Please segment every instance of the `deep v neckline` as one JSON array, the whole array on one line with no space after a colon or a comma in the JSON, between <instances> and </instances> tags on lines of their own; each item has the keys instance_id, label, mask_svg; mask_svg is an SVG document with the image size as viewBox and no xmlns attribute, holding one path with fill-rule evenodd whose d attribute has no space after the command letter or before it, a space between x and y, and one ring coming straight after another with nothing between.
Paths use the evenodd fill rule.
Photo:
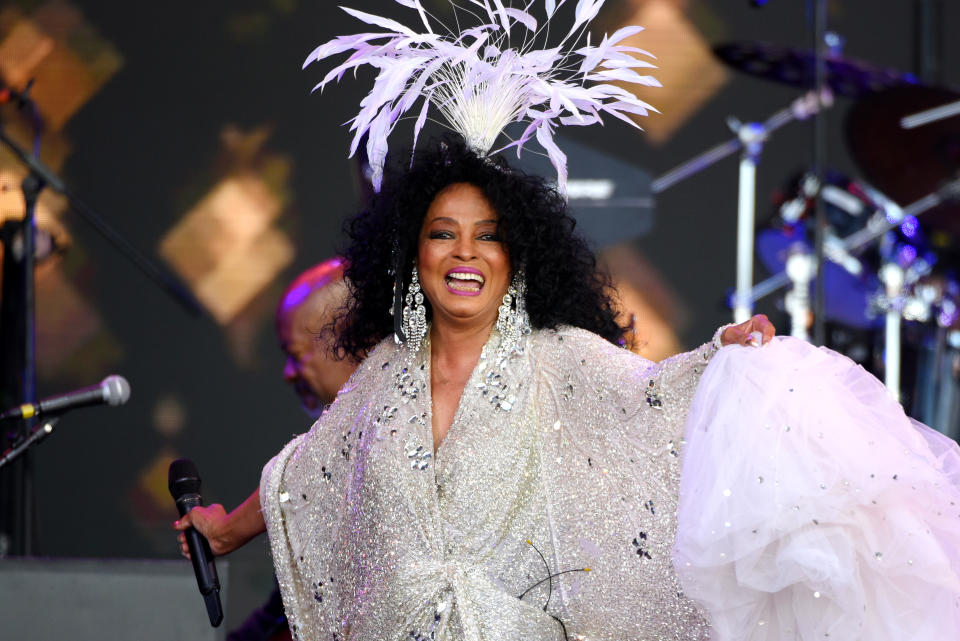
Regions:
<instances>
[{"instance_id":1,"label":"deep v neckline","mask_svg":"<svg viewBox=\"0 0 960 641\"><path fill-rule=\"evenodd\" d=\"M495 330L491 330L491 334L484 346L459 396L453 417L442 439L437 443L434 438L433 427L433 397L432 374L432 346L431 341L427 340L425 353L426 357L425 362L426 385L428 401L428 419L426 427L429 429L430 441L434 459L439 466L440 453L449 449L448 443L453 433L455 437L455 429L460 422L464 411L465 398L469 391L477 386L476 380L480 369L486 365L485 352L493 339Z\"/></svg>"}]
</instances>

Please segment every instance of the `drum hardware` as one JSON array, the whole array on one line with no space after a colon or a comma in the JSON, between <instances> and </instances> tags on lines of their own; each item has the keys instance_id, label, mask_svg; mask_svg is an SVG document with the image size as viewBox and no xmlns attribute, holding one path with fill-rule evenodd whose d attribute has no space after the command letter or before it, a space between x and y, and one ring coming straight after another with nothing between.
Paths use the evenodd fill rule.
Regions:
<instances>
[{"instance_id":1,"label":"drum hardware","mask_svg":"<svg viewBox=\"0 0 960 641\"><path fill-rule=\"evenodd\" d=\"M900 126L904 129L911 129L936 122L953 116L960 115L960 100L904 117L900 120Z\"/></svg>"},{"instance_id":2,"label":"drum hardware","mask_svg":"<svg viewBox=\"0 0 960 641\"><path fill-rule=\"evenodd\" d=\"M902 225L905 219L918 216L950 200L960 198L960 176L946 183L937 191L927 195L905 207L901 208L875 190L870 190L871 196L875 196L883 199L880 207L868 220L864 228L842 239L838 247L848 254L854 254L890 231ZM791 284L790 278L785 272L780 272L753 286L750 295L753 303Z\"/></svg>"},{"instance_id":3,"label":"drum hardware","mask_svg":"<svg viewBox=\"0 0 960 641\"><path fill-rule=\"evenodd\" d=\"M960 93L923 85L915 75L842 57L842 39L825 31L824 2L813 0L813 46L809 51L759 43L725 43L714 48L715 54L728 65L749 74L797 87L826 86L836 95L856 99L846 121L848 146L862 173L877 189L865 184L862 191L842 188L822 177L824 136L819 116L815 125L813 169L799 181L796 196L781 203L778 214L784 228L757 231L757 255L775 274L752 287L746 305L788 286L783 302L790 319L792 335L807 339L810 320L810 279L816 278L814 341L823 342L822 322L829 321L851 334L871 335L883 328L886 384L899 399L904 376L913 377L912 346L929 343L931 326L936 327L937 347L930 370L937 373L931 381L922 378L931 372L918 369L913 402L918 418L956 437L960 413L960 286L949 271L960 252L960 115ZM706 166L731 152L722 145L695 160ZM731 307L745 305L739 276L743 266L738 262L738 294L730 299Z\"/></svg>"},{"instance_id":4,"label":"drum hardware","mask_svg":"<svg viewBox=\"0 0 960 641\"><path fill-rule=\"evenodd\" d=\"M888 262L882 266L879 272L879 278L884 285L885 297L883 304L885 323L885 363L884 382L892 397L899 402L900 396L901 338L901 319L903 308L904 269L894 262Z\"/></svg>"},{"instance_id":5,"label":"drum hardware","mask_svg":"<svg viewBox=\"0 0 960 641\"><path fill-rule=\"evenodd\" d=\"M937 354L934 359L935 364L943 357L944 341L954 334L960 334L951 328L955 327L960 313L957 302L960 289L954 279L935 284L924 280L931 273L931 265L923 263L905 268L894 260L885 264L879 272L885 288L877 294L871 304L873 310L885 316L885 383L895 398L899 398L902 385L900 371L902 363L902 321L920 324L933 324L937 329ZM939 385L934 379L933 384Z\"/></svg>"},{"instance_id":6,"label":"drum hardware","mask_svg":"<svg viewBox=\"0 0 960 641\"><path fill-rule=\"evenodd\" d=\"M810 323L811 308L810 303L810 284L816 273L816 264L806 246L801 243L796 243L791 249L789 256L786 262L784 273L788 276L792 284L791 290L786 294L784 302L786 310L790 316L791 326L791 336L807 341L811 340L808 331Z\"/></svg>"},{"instance_id":7,"label":"drum hardware","mask_svg":"<svg viewBox=\"0 0 960 641\"><path fill-rule=\"evenodd\" d=\"M810 50L790 48L763 42L731 42L718 45L713 48L714 54L728 66L753 76L763 78L787 85L807 88L814 84L816 54ZM918 85L919 80L915 75L853 59L843 57L839 51L843 44L841 36L827 32L824 38L828 51L825 60L824 84L839 96L858 99L887 88Z\"/></svg>"},{"instance_id":8,"label":"drum hardware","mask_svg":"<svg viewBox=\"0 0 960 641\"><path fill-rule=\"evenodd\" d=\"M743 322L749 318L752 312L754 299L750 296L753 283L753 256L754 252L756 169L763 147L773 132L787 124L799 120L804 120L833 105L833 94L827 88L820 93L808 92L763 122L743 123L734 118L728 119L728 125L736 134L735 138L714 147L654 180L651 189L656 194L737 152L741 152L738 191L737 258L737 286L734 301L734 322Z\"/></svg>"},{"instance_id":9,"label":"drum hardware","mask_svg":"<svg viewBox=\"0 0 960 641\"><path fill-rule=\"evenodd\" d=\"M853 159L866 180L892 200L899 203L909 203L940 189L943 181L955 177L960 169L960 117L946 117L906 130L901 124L904 119L926 113L918 110L926 108L938 108L960 101L960 93L933 87L913 86L888 89L857 102L849 111L845 125L847 141ZM945 198L935 210L925 214L925 225L955 239L960 238L960 202L947 202Z\"/></svg>"}]
</instances>

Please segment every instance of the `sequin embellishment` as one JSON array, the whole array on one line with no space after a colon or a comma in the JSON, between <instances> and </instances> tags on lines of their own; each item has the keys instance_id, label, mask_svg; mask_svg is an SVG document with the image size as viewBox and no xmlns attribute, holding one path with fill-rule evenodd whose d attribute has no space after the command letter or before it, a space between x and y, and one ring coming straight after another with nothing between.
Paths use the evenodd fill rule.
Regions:
<instances>
[{"instance_id":1,"label":"sequin embellishment","mask_svg":"<svg viewBox=\"0 0 960 641\"><path fill-rule=\"evenodd\" d=\"M411 441L405 447L406 456L410 459L410 465L411 469L424 470L429 466L429 461L432 457L431 452L427 451L424 446Z\"/></svg>"}]
</instances>

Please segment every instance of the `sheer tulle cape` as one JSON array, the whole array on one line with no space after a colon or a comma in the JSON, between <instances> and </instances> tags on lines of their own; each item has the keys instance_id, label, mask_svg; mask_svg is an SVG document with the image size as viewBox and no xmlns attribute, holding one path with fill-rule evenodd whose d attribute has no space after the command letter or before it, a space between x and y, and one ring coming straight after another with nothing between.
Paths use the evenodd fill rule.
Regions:
<instances>
[{"instance_id":1,"label":"sheer tulle cape","mask_svg":"<svg viewBox=\"0 0 960 641\"><path fill-rule=\"evenodd\" d=\"M760 350L733 346L720 350L703 376L688 416L674 561L685 591L709 610L716 640L830 639L884 641L960 639L960 451L953 441L908 418L877 379L842 355L792 339L779 338Z\"/></svg>"}]
</instances>

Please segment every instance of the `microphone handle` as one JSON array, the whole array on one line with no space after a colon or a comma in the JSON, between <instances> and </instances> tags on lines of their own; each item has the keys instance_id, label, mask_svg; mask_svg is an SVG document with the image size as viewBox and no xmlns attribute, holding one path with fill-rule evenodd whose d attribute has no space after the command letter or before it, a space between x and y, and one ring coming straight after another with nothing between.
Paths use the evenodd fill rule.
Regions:
<instances>
[{"instance_id":1,"label":"microphone handle","mask_svg":"<svg viewBox=\"0 0 960 641\"><path fill-rule=\"evenodd\" d=\"M86 389L69 394L53 397L39 401L36 405L36 416L47 414L65 409L99 404L104 402L104 391L101 384L97 384Z\"/></svg>"},{"instance_id":2,"label":"microphone handle","mask_svg":"<svg viewBox=\"0 0 960 641\"><path fill-rule=\"evenodd\" d=\"M32 418L66 409L94 405L104 402L104 392L101 385L96 385L83 390L64 395L41 400L31 404L24 404L8 410L0 414L0 420L28 418Z\"/></svg>"},{"instance_id":3,"label":"microphone handle","mask_svg":"<svg viewBox=\"0 0 960 641\"><path fill-rule=\"evenodd\" d=\"M206 538L192 527L184 532L199 590L204 599L211 625L215 627L219 625L223 617L222 607L219 596L220 586L213 554ZM203 504L199 494L186 494L176 501L178 511L182 517L195 507Z\"/></svg>"}]
</instances>

